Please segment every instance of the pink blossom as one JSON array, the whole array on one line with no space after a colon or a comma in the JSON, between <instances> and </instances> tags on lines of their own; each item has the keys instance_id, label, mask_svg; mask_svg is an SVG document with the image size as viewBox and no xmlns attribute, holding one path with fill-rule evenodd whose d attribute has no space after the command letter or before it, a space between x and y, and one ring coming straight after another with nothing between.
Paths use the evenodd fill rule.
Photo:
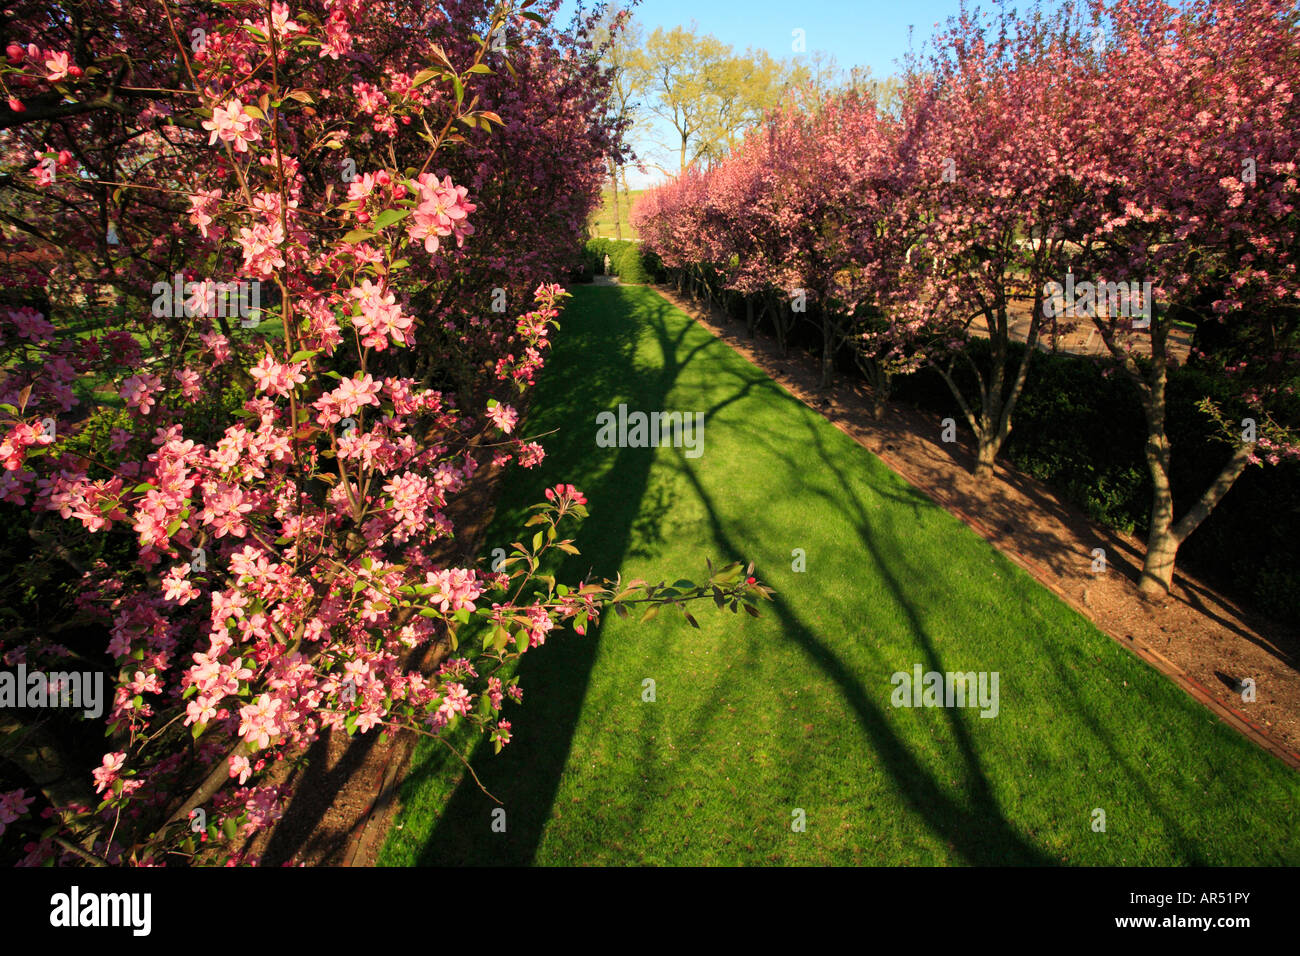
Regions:
<instances>
[{"instance_id":1,"label":"pink blossom","mask_svg":"<svg viewBox=\"0 0 1300 956\"><path fill-rule=\"evenodd\" d=\"M125 752L116 752L104 755L101 766L94 769L92 774L96 784L96 793L102 793L112 785L124 764L126 756Z\"/></svg>"},{"instance_id":2,"label":"pink blossom","mask_svg":"<svg viewBox=\"0 0 1300 956\"><path fill-rule=\"evenodd\" d=\"M511 434L518 418L518 414L511 406L498 403L494 400L489 402L487 415L505 434Z\"/></svg>"},{"instance_id":3,"label":"pink blossom","mask_svg":"<svg viewBox=\"0 0 1300 956\"><path fill-rule=\"evenodd\" d=\"M159 376L151 374L133 375L124 381L120 393L129 408L135 409L143 416L147 416L154 405L154 396L161 390L162 384Z\"/></svg>"},{"instance_id":4,"label":"pink blossom","mask_svg":"<svg viewBox=\"0 0 1300 956\"><path fill-rule=\"evenodd\" d=\"M211 131L209 146L219 141L234 143L236 152L248 152L248 143L260 140L261 134L254 127L258 120L246 112L246 107L235 97L224 107L214 107L212 119L202 121L202 127Z\"/></svg>"},{"instance_id":5,"label":"pink blossom","mask_svg":"<svg viewBox=\"0 0 1300 956\"><path fill-rule=\"evenodd\" d=\"M306 378L302 371L306 364L301 362L282 365L277 363L268 353L248 372L254 380L259 391L263 391L272 396L287 396L292 393L295 387L305 382Z\"/></svg>"},{"instance_id":6,"label":"pink blossom","mask_svg":"<svg viewBox=\"0 0 1300 956\"><path fill-rule=\"evenodd\" d=\"M70 58L68 52L54 52L49 55L44 62L45 68L49 71L47 79L51 81L57 81L65 78L69 72Z\"/></svg>"},{"instance_id":7,"label":"pink blossom","mask_svg":"<svg viewBox=\"0 0 1300 956\"><path fill-rule=\"evenodd\" d=\"M280 701L263 693L254 703L241 707L239 735L252 746L258 749L268 747L271 737L280 733L277 717L280 707Z\"/></svg>"},{"instance_id":8,"label":"pink blossom","mask_svg":"<svg viewBox=\"0 0 1300 956\"><path fill-rule=\"evenodd\" d=\"M448 175L440 184L432 174L424 173L419 176L417 187L421 200L410 219L408 234L411 241L423 242L427 253L437 253L440 245L440 237L455 236L458 247L463 245L466 238L474 233L474 227L467 222L468 215L477 209L476 205L467 201L468 191L464 186L454 186Z\"/></svg>"}]
</instances>

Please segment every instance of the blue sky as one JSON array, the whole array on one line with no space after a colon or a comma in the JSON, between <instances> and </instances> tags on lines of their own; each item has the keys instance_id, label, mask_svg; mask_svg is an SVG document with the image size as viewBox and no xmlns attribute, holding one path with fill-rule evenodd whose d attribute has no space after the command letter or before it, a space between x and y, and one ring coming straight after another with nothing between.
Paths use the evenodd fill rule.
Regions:
<instances>
[{"instance_id":1,"label":"blue sky","mask_svg":"<svg viewBox=\"0 0 1300 956\"><path fill-rule=\"evenodd\" d=\"M781 60L792 56L793 30L803 29L808 53L821 49L834 57L840 67L865 66L879 79L901 71L902 60L911 44L918 49L935 33L935 25L958 13L961 0L783 0L645 0L633 8L635 18L651 33L655 27L697 26L700 34L712 34L741 52L747 48L764 49ZM675 170L677 162L670 152L656 146L654 140L668 138L662 135L640 134L632 138L639 155ZM664 178L653 169L646 176L629 169L629 185L635 189ZM566 2L559 21L566 22L573 5ZM982 11L993 12L996 6L988 1L978 4Z\"/></svg>"},{"instance_id":2,"label":"blue sky","mask_svg":"<svg viewBox=\"0 0 1300 956\"><path fill-rule=\"evenodd\" d=\"M764 49L777 58L792 56L792 30L804 29L808 51L822 49L833 55L841 66L867 65L877 77L892 74L907 49L909 26L913 26L917 45L932 34L934 25L959 12L959 0L903 0L897 3L874 0L710 0L646 0L633 9L635 17L649 29L697 23L701 33L711 34L740 50L751 47Z\"/></svg>"}]
</instances>

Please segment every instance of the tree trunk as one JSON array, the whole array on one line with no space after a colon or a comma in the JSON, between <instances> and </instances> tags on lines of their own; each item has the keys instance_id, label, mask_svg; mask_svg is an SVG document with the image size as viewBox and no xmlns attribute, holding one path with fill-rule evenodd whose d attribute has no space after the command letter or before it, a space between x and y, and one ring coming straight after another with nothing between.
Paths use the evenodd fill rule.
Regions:
<instances>
[{"instance_id":1,"label":"tree trunk","mask_svg":"<svg viewBox=\"0 0 1300 956\"><path fill-rule=\"evenodd\" d=\"M977 435L977 451L974 475L977 479L985 480L993 476L996 457L1000 448L1001 442L996 433L990 429L982 428Z\"/></svg>"},{"instance_id":2,"label":"tree trunk","mask_svg":"<svg viewBox=\"0 0 1300 956\"><path fill-rule=\"evenodd\" d=\"M1161 422L1149 422L1149 434L1146 450L1146 457L1153 482L1153 495L1151 517L1139 590L1143 596L1150 598L1167 594L1171 586L1177 555L1181 545L1204 520L1232 486L1248 464L1254 446L1245 444L1239 445L1210 486L1187 513L1177 522L1173 521L1174 505L1169 477L1170 447Z\"/></svg>"},{"instance_id":3,"label":"tree trunk","mask_svg":"<svg viewBox=\"0 0 1300 956\"><path fill-rule=\"evenodd\" d=\"M755 332L754 325L755 319L754 314L753 301L751 296L745 295L744 299L746 308L746 319L747 337L753 340Z\"/></svg>"},{"instance_id":4,"label":"tree trunk","mask_svg":"<svg viewBox=\"0 0 1300 956\"><path fill-rule=\"evenodd\" d=\"M773 322L777 337L782 357L787 357L787 351L785 329L785 319L784 310L788 306L784 298L777 297L773 303Z\"/></svg>"},{"instance_id":5,"label":"tree trunk","mask_svg":"<svg viewBox=\"0 0 1300 956\"><path fill-rule=\"evenodd\" d=\"M621 222L621 214L619 198L619 193L618 170L617 166L611 158L611 178L613 186L614 213L615 215L615 235L617 240L622 241Z\"/></svg>"},{"instance_id":6,"label":"tree trunk","mask_svg":"<svg viewBox=\"0 0 1300 956\"><path fill-rule=\"evenodd\" d=\"M833 379L834 340L834 321L828 309L823 306L821 310L821 324L823 335L823 348L821 366L821 388L826 389L830 387Z\"/></svg>"},{"instance_id":7,"label":"tree trunk","mask_svg":"<svg viewBox=\"0 0 1300 956\"><path fill-rule=\"evenodd\" d=\"M872 408L873 419L878 421L883 418L892 387L892 373L881 371L872 387L872 397L873 401Z\"/></svg>"}]
</instances>

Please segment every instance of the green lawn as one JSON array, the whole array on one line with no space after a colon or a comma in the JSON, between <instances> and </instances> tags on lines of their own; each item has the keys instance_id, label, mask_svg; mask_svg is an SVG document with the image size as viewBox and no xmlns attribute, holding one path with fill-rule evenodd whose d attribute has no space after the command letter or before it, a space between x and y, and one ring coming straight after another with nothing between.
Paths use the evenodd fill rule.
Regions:
<instances>
[{"instance_id":1,"label":"green lawn","mask_svg":"<svg viewBox=\"0 0 1300 956\"><path fill-rule=\"evenodd\" d=\"M607 188L602 195L602 204L594 216L593 225L596 236L612 238L616 236L615 228L613 191ZM623 239L639 239L638 231L630 225L630 210L633 203L645 190L624 191L621 187L619 193L619 207L621 211L620 219Z\"/></svg>"},{"instance_id":2,"label":"green lawn","mask_svg":"<svg viewBox=\"0 0 1300 956\"><path fill-rule=\"evenodd\" d=\"M506 707L516 738L499 756L483 746L471 762L508 811L506 833L492 832L492 804L444 748L422 740L401 793L402 809L381 855L383 864L1300 864L1300 837L1294 824L1300 776L1220 723L1165 678L1115 644L973 533L737 355L645 287L577 287L537 394L527 433L553 430L544 467L510 477L487 546L517 541L524 509L551 483L570 480L589 496L591 515L560 578L572 582L589 570L659 579L702 575L704 560L750 559L777 594L760 619L700 608L700 631L665 612L645 626L611 617L586 637L558 633L520 662L525 704ZM632 410L706 411L704 454L691 460L678 449L597 449L595 415L622 402ZM891 707L891 675L919 664L926 670L999 672L1001 712L990 720L973 709ZM1092 831L1093 808L1105 810L1106 833ZM656 680L656 701L642 702L643 679ZM791 570L794 548L806 551L807 571ZM806 832L791 830L796 809L806 815Z\"/></svg>"}]
</instances>

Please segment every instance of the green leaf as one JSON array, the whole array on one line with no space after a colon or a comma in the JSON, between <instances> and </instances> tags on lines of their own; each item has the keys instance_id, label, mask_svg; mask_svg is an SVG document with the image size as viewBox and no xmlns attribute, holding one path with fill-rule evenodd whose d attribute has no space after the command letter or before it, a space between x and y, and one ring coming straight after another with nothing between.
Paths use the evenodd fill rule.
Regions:
<instances>
[{"instance_id":1,"label":"green leaf","mask_svg":"<svg viewBox=\"0 0 1300 956\"><path fill-rule=\"evenodd\" d=\"M262 110L257 106L250 104L244 106L244 112L253 118L265 120L266 117Z\"/></svg>"},{"instance_id":2,"label":"green leaf","mask_svg":"<svg viewBox=\"0 0 1300 956\"><path fill-rule=\"evenodd\" d=\"M400 221L410 215L411 209L386 209L378 215L374 221L374 229L381 229Z\"/></svg>"},{"instance_id":3,"label":"green leaf","mask_svg":"<svg viewBox=\"0 0 1300 956\"><path fill-rule=\"evenodd\" d=\"M296 352L291 356L289 361L291 364L309 359L317 354L319 350L310 350L304 349Z\"/></svg>"},{"instance_id":4,"label":"green leaf","mask_svg":"<svg viewBox=\"0 0 1300 956\"><path fill-rule=\"evenodd\" d=\"M444 74L443 70L435 68L429 68L420 71L413 77L411 85L413 89L421 86L433 79Z\"/></svg>"},{"instance_id":5,"label":"green leaf","mask_svg":"<svg viewBox=\"0 0 1300 956\"><path fill-rule=\"evenodd\" d=\"M503 627L498 626L494 631L493 640L493 648L499 652L504 650L509 643L511 638L510 632Z\"/></svg>"},{"instance_id":6,"label":"green leaf","mask_svg":"<svg viewBox=\"0 0 1300 956\"><path fill-rule=\"evenodd\" d=\"M492 74L493 70L486 64L480 63L472 66L466 71L467 73L488 74Z\"/></svg>"}]
</instances>

